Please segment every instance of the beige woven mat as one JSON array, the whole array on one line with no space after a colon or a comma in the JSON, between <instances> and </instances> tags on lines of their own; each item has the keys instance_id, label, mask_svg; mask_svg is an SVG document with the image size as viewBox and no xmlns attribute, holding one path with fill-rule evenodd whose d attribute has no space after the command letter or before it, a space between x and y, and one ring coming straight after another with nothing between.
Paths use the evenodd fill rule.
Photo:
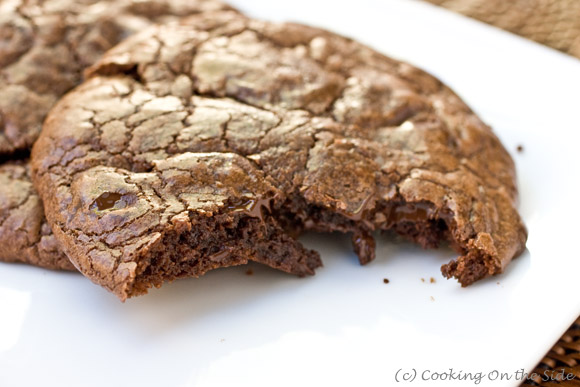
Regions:
<instances>
[{"instance_id":1,"label":"beige woven mat","mask_svg":"<svg viewBox=\"0 0 580 387\"><path fill-rule=\"evenodd\" d=\"M580 58L580 0L425 0L431 3L438 5L533 40L569 54Z\"/></svg>"}]
</instances>

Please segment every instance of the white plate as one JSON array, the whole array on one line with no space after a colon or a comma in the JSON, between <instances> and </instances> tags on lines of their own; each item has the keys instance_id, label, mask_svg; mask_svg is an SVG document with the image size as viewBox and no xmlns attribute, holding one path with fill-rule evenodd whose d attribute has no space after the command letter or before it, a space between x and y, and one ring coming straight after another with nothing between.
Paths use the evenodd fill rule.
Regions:
<instances>
[{"instance_id":1,"label":"white plate","mask_svg":"<svg viewBox=\"0 0 580 387\"><path fill-rule=\"evenodd\" d=\"M252 15L268 19L300 21L328 28L358 39L386 53L411 62L435 74L457 91L496 131L517 162L521 195L521 212L529 228L528 251L509 266L507 273L464 289L440 276L439 266L454 255L449 251L424 251L409 244L379 242L376 262L360 267L344 236L306 236L305 243L321 252L325 265L314 278L300 279L255 266L253 276L245 276L245 268L218 270L198 280L182 280L124 304L78 275L52 272L18 265L0 265L0 386L268 386L393 386L398 369L418 371L413 385L429 384L421 379L444 371L483 373L480 385L518 386L516 370L532 368L580 312L580 260L576 248L579 214L578 185L580 113L580 62L551 50L425 4L412 1L237 0L233 3ZM475 381L444 381L428 385L475 385ZM490 381L495 371L503 372L512 379ZM524 153L514 152L518 143L524 145Z\"/></svg>"}]
</instances>

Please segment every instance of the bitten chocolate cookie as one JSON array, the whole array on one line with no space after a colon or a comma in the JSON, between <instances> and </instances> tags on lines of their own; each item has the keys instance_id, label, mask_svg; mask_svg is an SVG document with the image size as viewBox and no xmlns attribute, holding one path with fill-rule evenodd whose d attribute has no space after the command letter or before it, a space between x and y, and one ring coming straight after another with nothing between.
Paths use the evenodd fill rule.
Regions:
<instances>
[{"instance_id":1,"label":"bitten chocolate cookie","mask_svg":"<svg viewBox=\"0 0 580 387\"><path fill-rule=\"evenodd\" d=\"M59 252L55 243L47 251L50 229L45 223L42 207L26 173L24 163L31 146L38 136L42 122L52 105L67 91L81 82L83 70L101 57L104 52L126 37L156 22L165 22L196 13L226 10L234 12L230 7L216 0L106 0L102 1L90 0L22 0L8 1L0 0L0 159L0 163L8 162L7 167L0 167L0 175L7 183L0 188L0 212L3 219L12 218L11 226L0 227L0 261L28 263L54 269L73 267L65 256ZM25 225L25 228L13 229L15 222ZM9 160L22 160L16 168ZM40 248L36 245L41 241L44 247ZM27 206L18 205L27 202Z\"/></svg>"},{"instance_id":2,"label":"bitten chocolate cookie","mask_svg":"<svg viewBox=\"0 0 580 387\"><path fill-rule=\"evenodd\" d=\"M513 162L497 138L452 91L431 76L407 64L392 60L354 41L318 29L294 24L274 24L231 15L217 18L194 17L178 25L156 26L120 44L88 71L92 78L62 99L50 115L32 154L34 181L46 206L47 218L68 255L89 278L115 292L121 298L143 293L148 285L185 275L198 275L213 267L260 256L260 245L274 263L291 254L293 262L307 262L303 250L284 233L295 234L304 229L351 232L356 253L363 264L375 258L373 230L391 230L429 248L446 239L462 256L441 268L445 277L457 277L463 286L502 271L511 259L525 249L526 231L515 208L517 195ZM257 205L238 211L245 202L266 203L256 218Z\"/></svg>"}]
</instances>

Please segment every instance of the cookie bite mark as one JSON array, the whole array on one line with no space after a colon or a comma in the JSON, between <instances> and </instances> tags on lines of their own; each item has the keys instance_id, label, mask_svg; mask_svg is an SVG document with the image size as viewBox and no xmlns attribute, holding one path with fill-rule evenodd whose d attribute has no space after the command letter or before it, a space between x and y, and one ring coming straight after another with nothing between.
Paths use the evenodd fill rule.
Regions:
<instances>
[{"instance_id":1,"label":"cookie bite mark","mask_svg":"<svg viewBox=\"0 0 580 387\"><path fill-rule=\"evenodd\" d=\"M166 281L184 277L197 277L212 269L223 267L246 264L249 260L265 264L276 269L301 276L314 274L314 269L322 265L317 253L306 250L294 240L288 237L271 216L257 217L255 213L242 211L231 211L231 206L227 205L222 211L208 216L196 217L193 213L172 219L172 227L166 229L162 237L147 250L142 253L139 259L142 263L138 270L133 289L128 296L141 294L152 285L158 287Z\"/></svg>"},{"instance_id":2,"label":"cookie bite mark","mask_svg":"<svg viewBox=\"0 0 580 387\"><path fill-rule=\"evenodd\" d=\"M396 200L385 202L381 202L374 216L375 227L383 231L393 231L397 234L411 241L419 244L424 248L437 248L442 241L449 241L453 238L449 231L452 220L450 216L445 210L437 209L433 204L426 202L407 202L400 198Z\"/></svg>"},{"instance_id":3,"label":"cookie bite mark","mask_svg":"<svg viewBox=\"0 0 580 387\"><path fill-rule=\"evenodd\" d=\"M300 276L313 274L313 270L321 265L319 254L305 249L300 243L287 236L271 213L271 206L284 197L259 170L243 157L230 153L192 153L188 152L162 160L153 161L153 171L138 173L116 168L98 166L76 173L72 180L70 201L65 206L68 216L62 216L58 232L64 244L64 250L75 256L80 270L95 282L115 293L121 300L145 293L151 287L160 287L164 282L186 277L197 277L212 269L244 264L251 260Z\"/></svg>"}]
</instances>

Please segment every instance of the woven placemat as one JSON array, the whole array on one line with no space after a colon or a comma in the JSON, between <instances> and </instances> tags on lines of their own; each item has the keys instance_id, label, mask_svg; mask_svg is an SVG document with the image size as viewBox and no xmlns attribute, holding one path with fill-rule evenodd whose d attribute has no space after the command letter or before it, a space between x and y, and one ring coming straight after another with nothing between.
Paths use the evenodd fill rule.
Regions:
<instances>
[{"instance_id":1,"label":"woven placemat","mask_svg":"<svg viewBox=\"0 0 580 387\"><path fill-rule=\"evenodd\" d=\"M533 378L527 380L520 386L565 387L580 387L580 319L579 317L567 332L566 332L529 375L536 374Z\"/></svg>"},{"instance_id":2,"label":"woven placemat","mask_svg":"<svg viewBox=\"0 0 580 387\"><path fill-rule=\"evenodd\" d=\"M580 58L580 0L425 0L431 3L435 4L495 26ZM580 317L546 355L529 375L534 377L525 380L520 386L565 387L580 387Z\"/></svg>"},{"instance_id":3,"label":"woven placemat","mask_svg":"<svg viewBox=\"0 0 580 387\"><path fill-rule=\"evenodd\" d=\"M498 27L580 58L580 0L425 0L430 2Z\"/></svg>"}]
</instances>

